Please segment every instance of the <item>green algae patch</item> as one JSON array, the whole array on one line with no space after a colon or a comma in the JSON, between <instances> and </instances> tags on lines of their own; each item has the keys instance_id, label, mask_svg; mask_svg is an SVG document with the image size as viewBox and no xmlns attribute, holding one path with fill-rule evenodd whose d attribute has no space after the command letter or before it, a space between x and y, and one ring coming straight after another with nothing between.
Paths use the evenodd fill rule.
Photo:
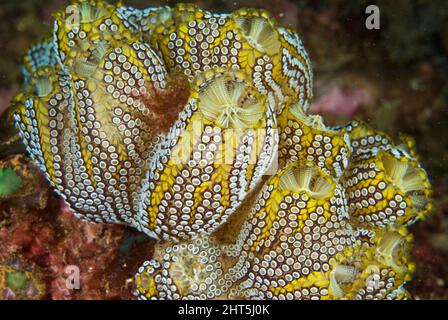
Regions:
<instances>
[{"instance_id":1,"label":"green algae patch","mask_svg":"<svg viewBox=\"0 0 448 320\"><path fill-rule=\"evenodd\" d=\"M12 271L7 274L6 278L6 282L8 287L14 290L22 290L26 288L29 284L30 279L27 276L24 272L16 271Z\"/></svg>"},{"instance_id":2,"label":"green algae patch","mask_svg":"<svg viewBox=\"0 0 448 320\"><path fill-rule=\"evenodd\" d=\"M4 197L9 195L13 193L19 189L21 184L21 179L12 169L8 168L0 168L0 197Z\"/></svg>"}]
</instances>

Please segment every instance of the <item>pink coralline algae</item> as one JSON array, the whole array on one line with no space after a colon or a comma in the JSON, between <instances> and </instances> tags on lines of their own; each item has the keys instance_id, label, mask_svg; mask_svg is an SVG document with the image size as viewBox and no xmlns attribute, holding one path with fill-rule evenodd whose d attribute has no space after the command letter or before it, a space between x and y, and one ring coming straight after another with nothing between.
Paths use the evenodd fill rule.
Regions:
<instances>
[{"instance_id":1,"label":"pink coralline algae","mask_svg":"<svg viewBox=\"0 0 448 320\"><path fill-rule=\"evenodd\" d=\"M344 89L339 86L330 86L324 94L311 105L310 111L321 114L325 114L342 115L352 117L361 107L366 105L372 101L372 95L368 90L361 88Z\"/></svg>"}]
</instances>

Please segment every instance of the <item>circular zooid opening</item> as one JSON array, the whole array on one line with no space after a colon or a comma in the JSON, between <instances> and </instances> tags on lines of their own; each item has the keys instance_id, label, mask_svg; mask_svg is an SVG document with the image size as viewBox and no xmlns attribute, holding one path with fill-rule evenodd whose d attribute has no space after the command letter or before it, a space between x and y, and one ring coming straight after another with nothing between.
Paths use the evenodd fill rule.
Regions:
<instances>
[{"instance_id":1,"label":"circular zooid opening","mask_svg":"<svg viewBox=\"0 0 448 320\"><path fill-rule=\"evenodd\" d=\"M81 3L79 6L79 10L80 22L83 23L90 23L98 20L102 18L108 14L108 10L104 7L97 5L91 3L86 1L86 2Z\"/></svg>"},{"instance_id":2,"label":"circular zooid opening","mask_svg":"<svg viewBox=\"0 0 448 320\"><path fill-rule=\"evenodd\" d=\"M389 153L385 153L381 156L380 160L384 169L385 175L393 186L410 197L411 203L413 208L418 211L424 210L429 203L427 193L428 183L421 169L418 168L413 162L408 159L398 159Z\"/></svg>"},{"instance_id":3,"label":"circular zooid opening","mask_svg":"<svg viewBox=\"0 0 448 320\"><path fill-rule=\"evenodd\" d=\"M321 199L330 197L333 193L334 185L331 181L329 176L326 176L322 171L311 165L305 165L303 166L285 171L280 179L279 187L281 190L295 192L295 193L304 192L308 193L311 197Z\"/></svg>"},{"instance_id":4,"label":"circular zooid opening","mask_svg":"<svg viewBox=\"0 0 448 320\"><path fill-rule=\"evenodd\" d=\"M209 81L199 92L199 105L203 115L207 119L213 122L218 126L222 128L230 128L239 129L252 128L256 127L264 116L265 108L263 103L257 96L254 90L249 87L242 80L226 75L220 75Z\"/></svg>"},{"instance_id":5,"label":"circular zooid opening","mask_svg":"<svg viewBox=\"0 0 448 320\"><path fill-rule=\"evenodd\" d=\"M271 54L275 54L280 52L280 43L279 38L277 33L267 20L261 17L253 17L241 16L236 19L236 23L241 29L243 34L251 46L257 50L264 53Z\"/></svg>"},{"instance_id":6,"label":"circular zooid opening","mask_svg":"<svg viewBox=\"0 0 448 320\"><path fill-rule=\"evenodd\" d=\"M44 97L48 95L52 92L53 88L49 75L40 75L34 79L34 92L37 97Z\"/></svg>"},{"instance_id":7,"label":"circular zooid opening","mask_svg":"<svg viewBox=\"0 0 448 320\"><path fill-rule=\"evenodd\" d=\"M402 263L401 258L407 256L407 252L406 239L397 232L393 231L387 231L381 238L378 245L377 250L377 254L379 259L386 265L392 268L397 272L402 273L407 270L406 266Z\"/></svg>"}]
</instances>

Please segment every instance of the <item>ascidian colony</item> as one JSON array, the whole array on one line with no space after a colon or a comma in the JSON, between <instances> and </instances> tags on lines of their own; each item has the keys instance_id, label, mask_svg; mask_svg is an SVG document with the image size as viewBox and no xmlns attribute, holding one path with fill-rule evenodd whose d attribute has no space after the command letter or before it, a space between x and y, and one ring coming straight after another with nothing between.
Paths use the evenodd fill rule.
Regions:
<instances>
[{"instance_id":1,"label":"ascidian colony","mask_svg":"<svg viewBox=\"0 0 448 320\"><path fill-rule=\"evenodd\" d=\"M28 153L43 172L56 193L65 200L78 218L91 222L127 225L158 241L155 252L135 273L133 294L140 299L406 299L411 297L405 288L415 269L410 254L414 239L407 228L432 212L431 189L426 172L420 165L414 142L410 136L397 141L359 121L336 127L327 126L321 116L308 113L312 98L313 75L310 61L297 31L279 25L267 11L256 9L241 9L224 14L205 11L193 4L137 9L121 4L116 6L100 1L78 0L71 4L79 13L78 21L70 21L68 10L56 12L52 34L42 42L33 46L25 56L23 70L24 82L13 103L13 120Z\"/></svg>"}]
</instances>

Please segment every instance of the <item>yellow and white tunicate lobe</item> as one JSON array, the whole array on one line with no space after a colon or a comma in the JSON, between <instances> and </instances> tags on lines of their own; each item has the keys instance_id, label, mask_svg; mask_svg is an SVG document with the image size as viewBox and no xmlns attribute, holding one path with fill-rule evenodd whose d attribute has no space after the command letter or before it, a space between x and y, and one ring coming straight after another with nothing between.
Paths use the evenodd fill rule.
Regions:
<instances>
[{"instance_id":1,"label":"yellow and white tunicate lobe","mask_svg":"<svg viewBox=\"0 0 448 320\"><path fill-rule=\"evenodd\" d=\"M135 294L142 299L407 299L409 295L404 287L414 268L409 256L412 241L407 226L428 215L432 208L428 176L420 164L413 138L401 136L399 142L359 121L332 128L325 125L321 116L308 114L312 96L312 73L310 61L297 32L279 25L268 12L257 9L240 9L228 14L211 13L191 4L140 9L92 0L74 0L67 10L56 13L52 36L31 48L24 58L22 91L13 99L15 125L29 153L55 190L70 206L78 217L87 221L126 224L159 240L154 257L144 263L135 276Z\"/></svg>"}]
</instances>

